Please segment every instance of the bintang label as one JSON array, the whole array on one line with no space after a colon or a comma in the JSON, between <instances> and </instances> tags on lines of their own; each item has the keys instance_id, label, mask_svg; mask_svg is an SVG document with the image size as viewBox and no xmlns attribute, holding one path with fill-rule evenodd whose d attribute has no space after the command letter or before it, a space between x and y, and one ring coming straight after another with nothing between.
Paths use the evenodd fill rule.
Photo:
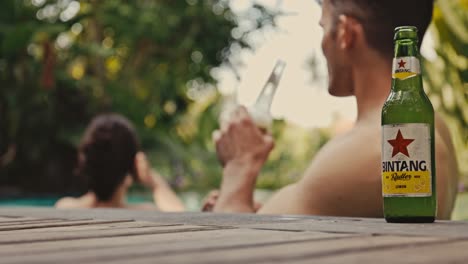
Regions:
<instances>
[{"instance_id":1,"label":"bintang label","mask_svg":"<svg viewBox=\"0 0 468 264\"><path fill-rule=\"evenodd\" d=\"M428 124L416 123L409 123L407 124L401 124L383 125L382 142L382 191L384 197L392 197L396 196L407 197L426 197L432 195L430 137L430 130Z\"/></svg>"},{"instance_id":2,"label":"bintang label","mask_svg":"<svg viewBox=\"0 0 468 264\"><path fill-rule=\"evenodd\" d=\"M417 57L398 57L393 59L393 64L392 75L394 79L406 79L414 76L420 74L420 63Z\"/></svg>"}]
</instances>

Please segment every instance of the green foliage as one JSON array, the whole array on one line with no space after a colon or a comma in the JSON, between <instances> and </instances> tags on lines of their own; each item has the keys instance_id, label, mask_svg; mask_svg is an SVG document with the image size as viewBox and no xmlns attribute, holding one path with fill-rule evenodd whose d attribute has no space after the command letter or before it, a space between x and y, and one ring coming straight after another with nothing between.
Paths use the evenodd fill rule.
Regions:
<instances>
[{"instance_id":1,"label":"green foliage","mask_svg":"<svg viewBox=\"0 0 468 264\"><path fill-rule=\"evenodd\" d=\"M75 149L84 128L92 116L99 112L110 111L121 113L133 121L140 135L143 147L149 154L154 166L172 178L179 188L211 188L218 185L220 172L211 141L211 133L217 126L217 103L219 96L215 87L215 81L209 72L219 66L230 53L230 46L250 48L248 41L249 34L266 26L274 26L276 14L256 4L250 9L257 13L254 26L233 37L232 30L237 28L243 14L233 14L227 0L197 0L175 1L139 0L132 1L116 0L101 1L97 0L4 0L0 5L0 185L13 185L28 190L49 192L80 191L85 190L85 181L71 174L76 161Z\"/></svg>"},{"instance_id":2,"label":"green foliage","mask_svg":"<svg viewBox=\"0 0 468 264\"><path fill-rule=\"evenodd\" d=\"M425 61L424 64L426 72L425 76L426 86L430 98L438 112L444 115L452 132L459 165L465 182L467 181L468 173L468 59L468 1L464 0L440 0L436 2L433 21L435 28L435 50L438 56L435 61Z\"/></svg>"}]
</instances>

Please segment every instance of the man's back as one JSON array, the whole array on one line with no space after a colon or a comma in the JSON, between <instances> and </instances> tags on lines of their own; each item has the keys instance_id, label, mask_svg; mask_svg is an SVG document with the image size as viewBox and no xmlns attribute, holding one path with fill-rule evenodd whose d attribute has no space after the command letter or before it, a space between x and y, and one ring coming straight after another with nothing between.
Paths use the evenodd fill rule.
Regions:
<instances>
[{"instance_id":1,"label":"man's back","mask_svg":"<svg viewBox=\"0 0 468 264\"><path fill-rule=\"evenodd\" d=\"M438 217L442 219L449 219L454 206L458 189L458 167L454 149L450 133L444 120L440 116L436 115L435 125L436 159L437 194L438 196Z\"/></svg>"}]
</instances>

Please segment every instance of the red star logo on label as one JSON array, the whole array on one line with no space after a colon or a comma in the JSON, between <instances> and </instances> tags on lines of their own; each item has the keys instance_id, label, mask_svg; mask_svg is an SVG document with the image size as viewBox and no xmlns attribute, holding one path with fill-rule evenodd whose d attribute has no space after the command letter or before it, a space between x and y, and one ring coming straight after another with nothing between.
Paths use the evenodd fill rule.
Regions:
<instances>
[{"instance_id":1,"label":"red star logo on label","mask_svg":"<svg viewBox=\"0 0 468 264\"><path fill-rule=\"evenodd\" d=\"M401 59L398 63L400 69L401 68L405 68L405 66L406 62Z\"/></svg>"},{"instance_id":2,"label":"red star logo on label","mask_svg":"<svg viewBox=\"0 0 468 264\"><path fill-rule=\"evenodd\" d=\"M400 130L399 129L395 139L389 140L388 139L388 143L390 143L393 147L392 156L393 158L396 154L401 153L409 157L407 146L415 140L413 139L407 139L403 138L402 134Z\"/></svg>"}]
</instances>

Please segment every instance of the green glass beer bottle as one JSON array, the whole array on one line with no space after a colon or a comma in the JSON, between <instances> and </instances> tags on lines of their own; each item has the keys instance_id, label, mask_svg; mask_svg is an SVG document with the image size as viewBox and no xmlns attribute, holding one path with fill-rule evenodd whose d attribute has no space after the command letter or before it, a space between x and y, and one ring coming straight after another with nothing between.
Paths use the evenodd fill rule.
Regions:
<instances>
[{"instance_id":1,"label":"green glass beer bottle","mask_svg":"<svg viewBox=\"0 0 468 264\"><path fill-rule=\"evenodd\" d=\"M423 89L420 65L420 57L418 49L418 42L417 27L404 26L395 28L394 41L394 54L392 74L392 85L390 93L382 109L382 187L384 215L387 222L420 222L429 223L435 220L437 203L436 194L434 129L434 111L431 103Z\"/></svg>"}]
</instances>

